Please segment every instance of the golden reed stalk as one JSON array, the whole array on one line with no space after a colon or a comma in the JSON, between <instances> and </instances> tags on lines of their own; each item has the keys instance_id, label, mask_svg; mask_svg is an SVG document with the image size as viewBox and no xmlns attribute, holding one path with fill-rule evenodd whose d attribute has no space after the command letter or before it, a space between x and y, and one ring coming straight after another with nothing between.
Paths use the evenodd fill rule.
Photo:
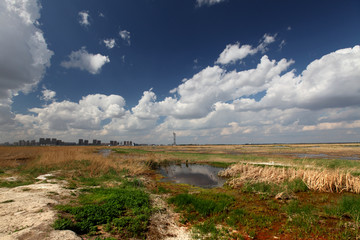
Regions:
<instances>
[{"instance_id":1,"label":"golden reed stalk","mask_svg":"<svg viewBox=\"0 0 360 240\"><path fill-rule=\"evenodd\" d=\"M360 193L360 178L353 176L348 172L337 170L320 170L302 169L286 168L268 167L256 166L249 164L237 164L219 173L220 176L233 178L227 182L232 188L239 188L246 182L257 182L280 183L293 180L297 178L302 180L307 186L311 190L322 192L347 192Z\"/></svg>"}]
</instances>

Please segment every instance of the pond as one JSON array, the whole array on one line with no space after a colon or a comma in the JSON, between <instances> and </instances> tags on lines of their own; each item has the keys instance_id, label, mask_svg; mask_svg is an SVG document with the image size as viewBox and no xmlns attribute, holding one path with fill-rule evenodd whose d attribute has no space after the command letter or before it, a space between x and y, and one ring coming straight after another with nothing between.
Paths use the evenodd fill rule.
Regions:
<instances>
[{"instance_id":1,"label":"pond","mask_svg":"<svg viewBox=\"0 0 360 240\"><path fill-rule=\"evenodd\" d=\"M112 150L110 149L101 149L100 151L99 149L99 154L100 154L105 157L107 157L111 154Z\"/></svg>"},{"instance_id":2,"label":"pond","mask_svg":"<svg viewBox=\"0 0 360 240\"><path fill-rule=\"evenodd\" d=\"M165 177L161 181L178 183L187 184L204 188L208 188L221 187L225 183L226 179L218 177L218 172L225 168L221 168L208 165L200 164L171 164L173 165L163 166L157 171Z\"/></svg>"}]
</instances>

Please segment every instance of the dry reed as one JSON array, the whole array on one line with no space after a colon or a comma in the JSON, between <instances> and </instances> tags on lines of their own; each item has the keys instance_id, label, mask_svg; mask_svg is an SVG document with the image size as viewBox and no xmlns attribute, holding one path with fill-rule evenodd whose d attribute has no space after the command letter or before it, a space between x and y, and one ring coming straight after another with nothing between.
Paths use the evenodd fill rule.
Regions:
<instances>
[{"instance_id":1,"label":"dry reed","mask_svg":"<svg viewBox=\"0 0 360 240\"><path fill-rule=\"evenodd\" d=\"M297 179L301 179L307 186L311 190L322 192L347 192L360 193L360 178L353 176L348 172L344 172L339 170L316 170L304 169L284 168L268 167L256 166L248 164L237 164L219 173L220 176L233 178L228 181L229 185L234 188L240 188L246 182L255 182L280 183Z\"/></svg>"},{"instance_id":2,"label":"dry reed","mask_svg":"<svg viewBox=\"0 0 360 240\"><path fill-rule=\"evenodd\" d=\"M85 174L89 176L96 176L107 172L110 170L120 171L127 170L129 174L134 175L144 173L149 169L145 162L150 158L156 158L156 156L139 156L136 154L111 154L110 156L106 157L99 153L98 152L99 148L90 146L84 147L72 147L68 146L64 147L47 146L45 147L1 147L0 152L0 168L11 168L19 166L22 166L22 169L28 170L38 168L42 168L56 170L65 170L70 174L72 173L77 175Z\"/></svg>"}]
</instances>

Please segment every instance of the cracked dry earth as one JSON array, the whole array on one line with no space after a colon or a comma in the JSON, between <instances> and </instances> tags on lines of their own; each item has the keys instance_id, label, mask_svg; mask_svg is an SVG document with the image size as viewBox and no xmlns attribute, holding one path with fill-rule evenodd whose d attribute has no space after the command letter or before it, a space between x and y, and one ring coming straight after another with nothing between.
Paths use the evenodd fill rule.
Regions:
<instances>
[{"instance_id":1,"label":"cracked dry earth","mask_svg":"<svg viewBox=\"0 0 360 240\"><path fill-rule=\"evenodd\" d=\"M37 240L41 239L48 240L78 240L82 239L73 232L68 230L54 230L51 226L55 220L57 215L56 211L52 206L59 204L59 200L68 198L73 190L65 189L66 182L53 179L45 181L47 176L52 176L49 174L37 177L41 181L34 184L12 188L0 188L0 240ZM174 240L179 239L184 240L191 239L189 231L184 227L180 227L177 223L178 215L172 211L165 201L158 195L151 195L151 200L154 206L157 210L152 216L147 239L159 239Z\"/></svg>"}]
</instances>

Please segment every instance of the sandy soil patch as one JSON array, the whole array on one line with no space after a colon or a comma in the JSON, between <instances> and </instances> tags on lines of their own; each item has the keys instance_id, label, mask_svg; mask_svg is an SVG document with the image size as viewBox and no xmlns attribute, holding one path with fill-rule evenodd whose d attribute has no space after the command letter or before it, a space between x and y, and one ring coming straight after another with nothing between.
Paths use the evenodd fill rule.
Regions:
<instances>
[{"instance_id":1,"label":"sandy soil patch","mask_svg":"<svg viewBox=\"0 0 360 240\"><path fill-rule=\"evenodd\" d=\"M179 214L175 213L163 199L160 195L152 194L150 196L154 208L156 208L156 212L152 216L150 220L149 233L148 231L147 239L152 240L160 239L171 240L188 240L192 239L190 232L186 227L179 226L178 220L179 218Z\"/></svg>"},{"instance_id":2,"label":"sandy soil patch","mask_svg":"<svg viewBox=\"0 0 360 240\"><path fill-rule=\"evenodd\" d=\"M0 188L0 239L6 240L23 239L37 240L42 239L48 240L52 239L75 240L82 239L71 231L59 231L52 229L51 224L56 220L56 211L51 207L59 202L60 198L70 196L71 190L64 189L64 182L56 182L54 179L52 183L45 183L42 181L35 184L17 187L15 188ZM46 179L46 176L38 178L41 179Z\"/></svg>"}]
</instances>

